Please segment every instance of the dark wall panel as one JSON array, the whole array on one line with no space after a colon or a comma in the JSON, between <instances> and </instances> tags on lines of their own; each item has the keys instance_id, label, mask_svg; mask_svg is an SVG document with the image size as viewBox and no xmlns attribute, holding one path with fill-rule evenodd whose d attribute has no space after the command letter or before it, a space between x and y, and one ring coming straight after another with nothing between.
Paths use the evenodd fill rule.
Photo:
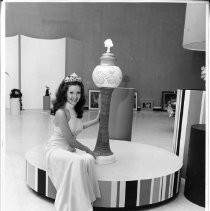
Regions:
<instances>
[{"instance_id":1,"label":"dark wall panel","mask_svg":"<svg viewBox=\"0 0 210 211\"><path fill-rule=\"evenodd\" d=\"M106 38L112 38L114 45L112 52L116 55L117 59L116 64L120 66L125 77L120 86L133 87L139 92L139 98L145 98L154 99L154 105L158 107L161 103L161 92L179 89L202 89L205 87L204 82L200 79L201 66L205 65L205 52L196 52L183 49L182 44L186 3L11 3L6 3L6 36L12 36L18 34L39 38L52 39L63 37L69 37L80 40L84 43L84 67L83 76L85 79L85 85L87 89L96 88L92 81L92 71L99 62L100 55L106 51L102 44Z\"/></svg>"}]
</instances>

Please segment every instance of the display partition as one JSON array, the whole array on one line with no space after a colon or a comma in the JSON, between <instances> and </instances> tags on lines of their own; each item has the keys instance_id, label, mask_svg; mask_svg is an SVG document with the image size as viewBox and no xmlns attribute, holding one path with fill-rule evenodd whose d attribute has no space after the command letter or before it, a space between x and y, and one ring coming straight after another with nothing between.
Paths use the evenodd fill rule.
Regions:
<instances>
[{"instance_id":1,"label":"display partition","mask_svg":"<svg viewBox=\"0 0 210 211\"><path fill-rule=\"evenodd\" d=\"M17 89L21 88L19 86L19 55L18 57L19 49L19 37L17 34L16 36L8 37L5 38L5 70L6 74L5 78L6 86L5 94L6 108L10 108L10 96L9 96L12 89Z\"/></svg>"},{"instance_id":2,"label":"display partition","mask_svg":"<svg viewBox=\"0 0 210 211\"><path fill-rule=\"evenodd\" d=\"M180 89L178 90L177 91L177 97L176 110L174 127L173 142L173 149L174 153L180 157L183 161L182 173L181 175L184 179L186 174L187 159L189 148L190 130L192 125L195 124L205 124L205 91L201 90L188 90Z\"/></svg>"},{"instance_id":3,"label":"display partition","mask_svg":"<svg viewBox=\"0 0 210 211\"><path fill-rule=\"evenodd\" d=\"M45 88L47 85L50 89L52 99L55 97L55 92L58 86L65 75L65 46L66 38L56 39L53 40L39 39L28 37L21 35L21 88L23 95L23 105L25 109L39 109L43 107L43 96L45 92Z\"/></svg>"},{"instance_id":4,"label":"display partition","mask_svg":"<svg viewBox=\"0 0 210 211\"><path fill-rule=\"evenodd\" d=\"M74 72L82 77L83 69L83 43L77 40L68 37L57 39L39 39L20 35L12 37L6 37L6 82L6 108L10 108L9 92L10 94L11 89L20 89L23 95L22 98L23 109L43 109L43 98L46 86L49 86L52 101L55 97L55 93L59 85L64 77Z\"/></svg>"}]
</instances>

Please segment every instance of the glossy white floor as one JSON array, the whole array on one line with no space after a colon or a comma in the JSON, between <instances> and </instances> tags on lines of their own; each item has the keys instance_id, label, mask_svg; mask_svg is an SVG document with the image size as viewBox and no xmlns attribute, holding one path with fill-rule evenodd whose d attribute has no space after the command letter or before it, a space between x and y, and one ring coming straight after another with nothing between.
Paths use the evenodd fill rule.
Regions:
<instances>
[{"instance_id":1,"label":"glossy white floor","mask_svg":"<svg viewBox=\"0 0 210 211\"><path fill-rule=\"evenodd\" d=\"M22 111L21 115L16 116L10 114L9 109L6 112L6 140L5 169L5 211L55 211L53 204L53 202L37 195L29 188L25 185L25 160L24 158L27 151L34 146L45 143L44 142L49 138L52 131L52 123L53 117L47 112L40 110L26 110ZM169 118L166 112L138 111L134 111L132 138L133 141L154 145L165 149L171 151L172 147L173 128L174 124L174 118ZM167 204L146 210L169 211L204 211L205 209L192 203L184 197L183 193L184 187L184 180L181 181L181 191L177 198ZM98 124L85 130L80 134L80 138L97 138ZM92 119L96 116L96 111L86 111L84 115L84 121Z\"/></svg>"}]
</instances>

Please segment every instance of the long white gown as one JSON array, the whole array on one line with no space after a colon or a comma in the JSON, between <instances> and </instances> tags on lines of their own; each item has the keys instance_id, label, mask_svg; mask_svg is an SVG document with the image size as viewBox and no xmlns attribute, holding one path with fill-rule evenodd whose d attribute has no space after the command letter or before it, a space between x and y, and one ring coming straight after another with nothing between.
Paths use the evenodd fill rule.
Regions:
<instances>
[{"instance_id":1,"label":"long white gown","mask_svg":"<svg viewBox=\"0 0 210 211\"><path fill-rule=\"evenodd\" d=\"M96 198L100 198L100 192L97 178L95 172L95 160L92 155L81 151L77 149L77 152L69 152L69 145L62 134L60 128L54 125L54 133L47 143L46 148L46 160L47 172L53 183L57 191L55 202L55 207L57 211L91 211L93 210L91 202L95 202ZM82 131L83 126L82 121L75 116L71 114L71 118L69 122L69 126L72 134L76 136L80 132Z\"/></svg>"}]
</instances>

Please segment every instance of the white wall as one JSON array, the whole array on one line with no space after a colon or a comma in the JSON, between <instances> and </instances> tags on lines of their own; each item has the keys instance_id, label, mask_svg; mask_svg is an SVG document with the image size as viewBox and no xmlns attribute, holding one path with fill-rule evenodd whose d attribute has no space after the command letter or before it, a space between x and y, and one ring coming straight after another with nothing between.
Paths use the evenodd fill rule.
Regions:
<instances>
[{"instance_id":1,"label":"white wall","mask_svg":"<svg viewBox=\"0 0 210 211\"><path fill-rule=\"evenodd\" d=\"M39 109L43 108L43 97L45 94L45 86L49 86L51 94L51 99L55 97L55 93L60 83L65 76L65 68L66 38L56 39L51 40L49 39L39 39L28 37L21 35L21 89L23 96L22 100L23 104L23 109Z\"/></svg>"},{"instance_id":2,"label":"white wall","mask_svg":"<svg viewBox=\"0 0 210 211\"><path fill-rule=\"evenodd\" d=\"M6 74L6 88L5 92L6 96L5 102L6 100L6 108L10 108L10 99L9 95L11 90L15 88L17 89L21 88L19 86L19 69L18 71L19 66L19 62L18 49L19 51L18 42L18 35L14 36L5 38L5 67L6 71L9 75L8 77Z\"/></svg>"}]
</instances>

